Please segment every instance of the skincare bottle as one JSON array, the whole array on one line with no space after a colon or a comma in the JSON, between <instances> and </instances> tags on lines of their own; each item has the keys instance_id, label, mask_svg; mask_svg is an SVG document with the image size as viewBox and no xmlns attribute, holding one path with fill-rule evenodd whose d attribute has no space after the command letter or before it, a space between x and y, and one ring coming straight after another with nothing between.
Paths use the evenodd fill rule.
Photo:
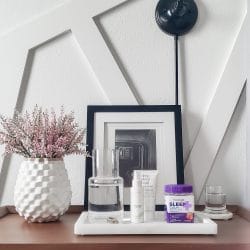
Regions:
<instances>
[{"instance_id":1,"label":"skincare bottle","mask_svg":"<svg viewBox=\"0 0 250 250\"><path fill-rule=\"evenodd\" d=\"M134 171L134 174L132 182L131 192L130 196L131 196L130 210L131 214L131 223L143 223L144 221L144 192L142 184L142 181L138 172Z\"/></svg>"},{"instance_id":2,"label":"skincare bottle","mask_svg":"<svg viewBox=\"0 0 250 250\"><path fill-rule=\"evenodd\" d=\"M139 174L141 181L142 179L142 184L144 191L144 222L147 222L154 221L155 215L156 192L156 187L158 171L156 170L134 170Z\"/></svg>"}]
</instances>

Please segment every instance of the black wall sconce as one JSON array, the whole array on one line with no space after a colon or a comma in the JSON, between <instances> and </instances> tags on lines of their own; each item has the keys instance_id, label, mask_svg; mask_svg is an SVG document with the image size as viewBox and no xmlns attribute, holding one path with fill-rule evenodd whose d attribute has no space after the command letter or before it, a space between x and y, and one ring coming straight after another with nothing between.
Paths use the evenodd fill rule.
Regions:
<instances>
[{"instance_id":1,"label":"black wall sconce","mask_svg":"<svg viewBox=\"0 0 250 250\"><path fill-rule=\"evenodd\" d=\"M196 3L192 0L160 0L157 5L155 13L155 18L157 23L161 30L169 35L174 36L175 46L175 104L177 105L179 104L178 97L178 41L178 37L183 35L187 33L192 29L195 24L197 20L198 14L198 9Z\"/></svg>"}]
</instances>

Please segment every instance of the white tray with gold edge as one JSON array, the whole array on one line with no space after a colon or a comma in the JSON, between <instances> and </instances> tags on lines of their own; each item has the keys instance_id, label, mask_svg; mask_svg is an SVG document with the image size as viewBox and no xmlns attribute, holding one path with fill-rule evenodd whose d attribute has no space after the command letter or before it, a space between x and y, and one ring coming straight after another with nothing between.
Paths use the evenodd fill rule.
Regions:
<instances>
[{"instance_id":1,"label":"white tray with gold edge","mask_svg":"<svg viewBox=\"0 0 250 250\"><path fill-rule=\"evenodd\" d=\"M129 212L125 212L124 222L116 224L108 223L97 223L91 224L88 220L88 212L82 212L80 216L76 222L74 226L74 233L77 235L122 235L155 234L191 234L202 235L213 235L217 234L217 224L207 217L202 214L203 213L196 212L195 215L194 223L167 223L164 219L164 211L156 211L155 221L151 222L141 223L135 224L130 222L128 218L129 218Z\"/></svg>"}]
</instances>

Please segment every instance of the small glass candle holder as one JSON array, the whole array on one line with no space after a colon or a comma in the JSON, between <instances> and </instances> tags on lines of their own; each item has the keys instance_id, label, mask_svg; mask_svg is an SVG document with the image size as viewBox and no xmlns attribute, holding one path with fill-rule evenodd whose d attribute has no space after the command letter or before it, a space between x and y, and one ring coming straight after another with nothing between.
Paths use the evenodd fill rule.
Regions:
<instances>
[{"instance_id":1,"label":"small glass candle holder","mask_svg":"<svg viewBox=\"0 0 250 250\"><path fill-rule=\"evenodd\" d=\"M223 191L222 186L206 186L205 206L205 212L207 213L211 213L215 214L224 213L227 211L226 208L226 195Z\"/></svg>"}]
</instances>

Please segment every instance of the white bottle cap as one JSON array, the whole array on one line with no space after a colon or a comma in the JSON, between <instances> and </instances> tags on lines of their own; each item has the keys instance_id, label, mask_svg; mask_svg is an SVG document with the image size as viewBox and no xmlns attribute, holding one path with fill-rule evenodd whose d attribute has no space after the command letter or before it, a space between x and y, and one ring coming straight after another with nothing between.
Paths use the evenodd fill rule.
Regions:
<instances>
[{"instance_id":1,"label":"white bottle cap","mask_svg":"<svg viewBox=\"0 0 250 250\"><path fill-rule=\"evenodd\" d=\"M140 174L136 171L134 171L132 183L132 187L140 187L138 188L142 187L142 181L140 177Z\"/></svg>"}]
</instances>

